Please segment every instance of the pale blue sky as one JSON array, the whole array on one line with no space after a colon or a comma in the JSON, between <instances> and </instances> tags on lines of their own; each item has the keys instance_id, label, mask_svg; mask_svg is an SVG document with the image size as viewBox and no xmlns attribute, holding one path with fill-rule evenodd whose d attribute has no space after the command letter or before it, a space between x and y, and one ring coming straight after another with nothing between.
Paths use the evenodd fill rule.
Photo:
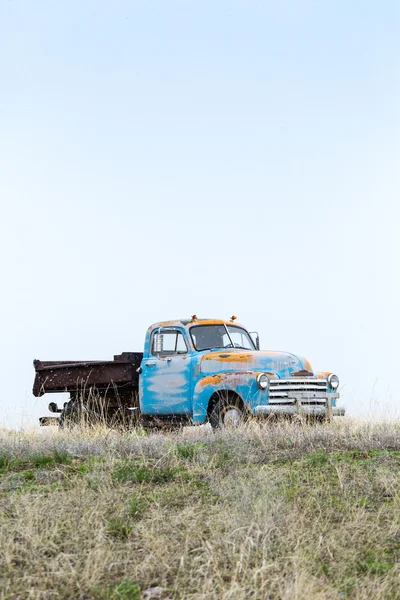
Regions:
<instances>
[{"instance_id":1,"label":"pale blue sky","mask_svg":"<svg viewBox=\"0 0 400 600\"><path fill-rule=\"evenodd\" d=\"M33 359L107 358L123 350L140 350L148 323L193 314L222 317L238 314L241 321L261 333L262 348L283 349L306 355L317 369L337 371L344 386L342 395L350 414L361 414L374 396L381 411L399 412L399 241L397 233L399 218L400 4L392 1L180 2L0 0L0 243L2 270L0 368L3 385L0 421L14 425L31 422L44 412L50 398L32 398Z\"/></svg>"}]
</instances>

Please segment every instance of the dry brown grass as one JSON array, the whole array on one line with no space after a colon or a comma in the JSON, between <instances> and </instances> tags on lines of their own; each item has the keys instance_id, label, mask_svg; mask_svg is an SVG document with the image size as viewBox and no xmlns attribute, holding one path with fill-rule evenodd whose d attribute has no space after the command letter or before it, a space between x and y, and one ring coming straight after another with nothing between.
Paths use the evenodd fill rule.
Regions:
<instances>
[{"instance_id":1,"label":"dry brown grass","mask_svg":"<svg viewBox=\"0 0 400 600\"><path fill-rule=\"evenodd\" d=\"M0 599L156 599L281 599L400 598L400 426L396 424L358 424L345 420L330 426L266 425L251 424L240 429L213 433L206 428L186 429L178 433L145 435L142 431L121 435L107 430L29 433L0 432Z\"/></svg>"}]
</instances>

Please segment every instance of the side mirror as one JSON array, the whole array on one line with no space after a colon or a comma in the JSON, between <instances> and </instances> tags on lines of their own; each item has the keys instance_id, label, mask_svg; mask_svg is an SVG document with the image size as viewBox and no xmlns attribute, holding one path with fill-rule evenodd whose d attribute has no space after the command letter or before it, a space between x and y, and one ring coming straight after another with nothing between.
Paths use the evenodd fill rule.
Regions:
<instances>
[{"instance_id":1,"label":"side mirror","mask_svg":"<svg viewBox=\"0 0 400 600\"><path fill-rule=\"evenodd\" d=\"M260 350L260 345L259 336L258 332L249 332L250 335L255 345L257 350Z\"/></svg>"}]
</instances>

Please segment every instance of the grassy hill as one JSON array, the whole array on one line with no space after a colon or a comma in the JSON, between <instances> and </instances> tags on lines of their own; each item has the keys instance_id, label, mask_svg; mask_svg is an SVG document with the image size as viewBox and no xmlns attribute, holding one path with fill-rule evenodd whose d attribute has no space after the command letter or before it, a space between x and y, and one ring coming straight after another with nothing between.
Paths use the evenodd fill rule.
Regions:
<instances>
[{"instance_id":1,"label":"grassy hill","mask_svg":"<svg viewBox=\"0 0 400 600\"><path fill-rule=\"evenodd\" d=\"M1 431L0 435L0 600L34 599L148 599L283 599L400 598L400 426L396 424L360 425L345 420L330 426L264 425L251 424L237 430L215 433L203 428L147 435L142 432L124 434L103 430L87 431L24 433Z\"/></svg>"}]
</instances>

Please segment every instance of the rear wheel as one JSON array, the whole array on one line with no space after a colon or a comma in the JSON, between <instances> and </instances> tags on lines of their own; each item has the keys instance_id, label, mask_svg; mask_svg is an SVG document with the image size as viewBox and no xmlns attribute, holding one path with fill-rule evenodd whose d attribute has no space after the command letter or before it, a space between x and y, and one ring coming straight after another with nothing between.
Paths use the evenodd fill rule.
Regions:
<instances>
[{"instance_id":1,"label":"rear wheel","mask_svg":"<svg viewBox=\"0 0 400 600\"><path fill-rule=\"evenodd\" d=\"M91 427L101 426L113 429L124 430L129 430L134 428L138 422L138 415L136 410L129 410L129 408L122 406L107 406L107 403L100 402L89 404L76 401L68 404L61 413L59 419L59 424L60 428L71 428L76 426Z\"/></svg>"},{"instance_id":2,"label":"rear wheel","mask_svg":"<svg viewBox=\"0 0 400 600\"><path fill-rule=\"evenodd\" d=\"M77 402L69 401L64 407L60 415L58 423L60 428L64 429L73 427L79 423L81 417L81 413L79 409L79 406Z\"/></svg>"},{"instance_id":3,"label":"rear wheel","mask_svg":"<svg viewBox=\"0 0 400 600\"><path fill-rule=\"evenodd\" d=\"M227 427L232 428L237 427L247 420L248 416L242 401L239 397L234 394L228 394L219 394L211 411L209 419L211 425L214 430Z\"/></svg>"}]
</instances>

